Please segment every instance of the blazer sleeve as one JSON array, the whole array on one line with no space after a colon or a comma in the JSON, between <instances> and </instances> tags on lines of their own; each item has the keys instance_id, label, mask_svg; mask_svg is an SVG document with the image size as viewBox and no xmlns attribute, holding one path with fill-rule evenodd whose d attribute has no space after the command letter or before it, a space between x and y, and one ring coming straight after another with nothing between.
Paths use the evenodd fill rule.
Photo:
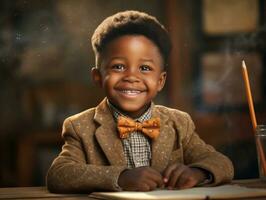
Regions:
<instances>
[{"instance_id":1,"label":"blazer sleeve","mask_svg":"<svg viewBox=\"0 0 266 200\"><path fill-rule=\"evenodd\" d=\"M77 134L72 124L71 119L66 119L63 126L62 136L65 142L59 155L53 162L47 174L46 181L48 190L52 192L59 193L87 192L99 190L105 190L114 191L119 190L117 183L119 175L125 168L125 166L108 166L96 165L88 163L86 161L81 140Z\"/></svg>"},{"instance_id":2,"label":"blazer sleeve","mask_svg":"<svg viewBox=\"0 0 266 200\"><path fill-rule=\"evenodd\" d=\"M187 120L186 125L184 130L185 134L183 136L182 140L182 144L184 152L184 159L185 163L191 167L196 167L204 169L211 173L213 177L213 181L210 185L217 185L223 183L229 182L233 179L234 173L232 162L226 156L215 150L212 146L205 143L198 135L195 131L195 127L193 122L188 114L185 114Z\"/></svg>"}]
</instances>

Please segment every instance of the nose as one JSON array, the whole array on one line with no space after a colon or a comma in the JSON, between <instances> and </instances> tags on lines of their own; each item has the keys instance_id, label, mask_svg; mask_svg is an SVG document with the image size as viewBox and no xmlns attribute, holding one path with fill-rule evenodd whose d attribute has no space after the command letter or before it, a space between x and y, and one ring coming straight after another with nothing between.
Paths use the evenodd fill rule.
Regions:
<instances>
[{"instance_id":1,"label":"nose","mask_svg":"<svg viewBox=\"0 0 266 200\"><path fill-rule=\"evenodd\" d=\"M133 82L138 82L140 80L139 73L139 72L136 67L130 67L125 71L125 75L123 79L124 81Z\"/></svg>"}]
</instances>

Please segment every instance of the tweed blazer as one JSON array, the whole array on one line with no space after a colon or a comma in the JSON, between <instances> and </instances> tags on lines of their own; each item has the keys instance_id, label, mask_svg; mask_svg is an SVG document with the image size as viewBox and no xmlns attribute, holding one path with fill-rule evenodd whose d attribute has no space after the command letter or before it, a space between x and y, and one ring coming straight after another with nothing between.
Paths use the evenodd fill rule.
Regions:
<instances>
[{"instance_id":1,"label":"tweed blazer","mask_svg":"<svg viewBox=\"0 0 266 200\"><path fill-rule=\"evenodd\" d=\"M52 192L66 193L67 192L89 192L99 190L117 191L117 181L121 172L127 168L126 161L124 156L122 142L118 135L115 121L108 106L105 98L97 107L89 109L83 112L70 117L65 120L63 125L62 136L65 142L59 155L53 162L47 174L47 187ZM212 185L215 185L231 181L233 177L233 167L231 161L225 156L218 152L211 146L201 140L195 130L194 124L187 113L174 109L152 104L152 117L159 117L161 121L160 136L151 142L152 156L151 167L162 173L169 164L178 162L189 166L202 168L210 172L213 176L213 181Z\"/></svg>"}]
</instances>

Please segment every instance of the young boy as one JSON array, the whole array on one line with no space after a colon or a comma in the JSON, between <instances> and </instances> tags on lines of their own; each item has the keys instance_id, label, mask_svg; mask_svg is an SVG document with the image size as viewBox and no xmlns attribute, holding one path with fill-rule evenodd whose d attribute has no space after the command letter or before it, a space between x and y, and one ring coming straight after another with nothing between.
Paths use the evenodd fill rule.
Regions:
<instances>
[{"instance_id":1,"label":"young boy","mask_svg":"<svg viewBox=\"0 0 266 200\"><path fill-rule=\"evenodd\" d=\"M157 188L176 189L188 188L203 185L215 185L231 181L233 174L233 167L229 159L216 151L211 146L204 143L195 132L194 124L188 114L181 111L153 104L153 99L164 86L166 78L165 68L170 50L170 40L164 27L153 17L145 13L134 11L125 11L106 18L95 31L92 37L92 44L96 58L96 65L91 72L94 82L105 91L106 97L98 106L68 118L64 122L62 135L65 143L60 154L54 161L47 174L47 187L52 192L87 192L99 190L110 191L130 190L137 191L149 191Z\"/></svg>"}]
</instances>

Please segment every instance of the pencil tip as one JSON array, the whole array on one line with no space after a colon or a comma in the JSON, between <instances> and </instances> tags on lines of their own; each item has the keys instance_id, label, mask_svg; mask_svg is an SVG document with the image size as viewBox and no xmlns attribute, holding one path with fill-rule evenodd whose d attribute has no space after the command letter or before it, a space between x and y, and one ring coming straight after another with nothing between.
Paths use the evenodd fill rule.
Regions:
<instances>
[{"instance_id":1,"label":"pencil tip","mask_svg":"<svg viewBox=\"0 0 266 200\"><path fill-rule=\"evenodd\" d=\"M246 61L242 60L242 66L245 67L246 67L245 62Z\"/></svg>"}]
</instances>

